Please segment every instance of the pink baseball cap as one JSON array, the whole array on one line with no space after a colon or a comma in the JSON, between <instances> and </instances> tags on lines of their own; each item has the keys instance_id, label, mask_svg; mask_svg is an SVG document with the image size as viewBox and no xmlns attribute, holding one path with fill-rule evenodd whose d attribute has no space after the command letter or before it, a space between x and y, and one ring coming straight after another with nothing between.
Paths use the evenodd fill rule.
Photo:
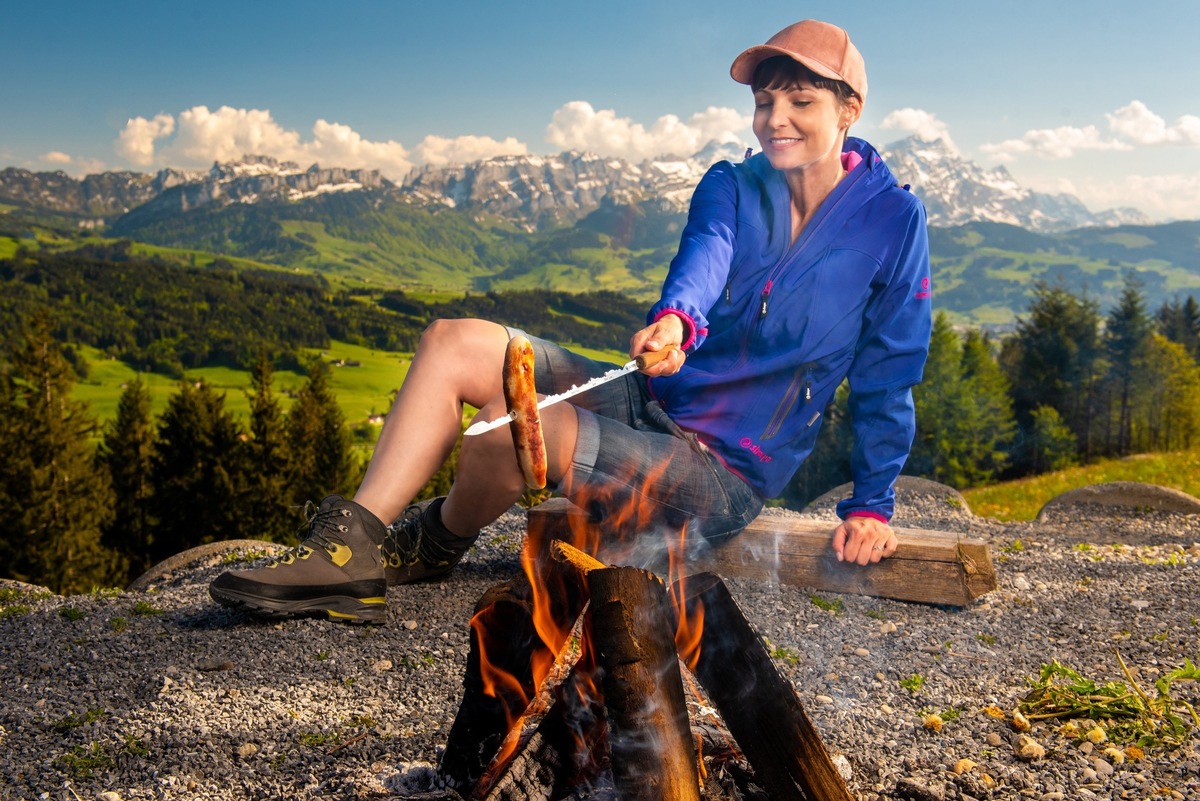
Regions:
<instances>
[{"instance_id":1,"label":"pink baseball cap","mask_svg":"<svg viewBox=\"0 0 1200 801\"><path fill-rule=\"evenodd\" d=\"M860 53L844 30L834 25L816 20L803 20L785 28L770 38L765 44L752 47L740 54L732 64L730 73L734 80L747 85L751 83L755 69L765 59L780 55L792 58L820 76L843 81L865 101L867 93L867 80L865 63Z\"/></svg>"}]
</instances>

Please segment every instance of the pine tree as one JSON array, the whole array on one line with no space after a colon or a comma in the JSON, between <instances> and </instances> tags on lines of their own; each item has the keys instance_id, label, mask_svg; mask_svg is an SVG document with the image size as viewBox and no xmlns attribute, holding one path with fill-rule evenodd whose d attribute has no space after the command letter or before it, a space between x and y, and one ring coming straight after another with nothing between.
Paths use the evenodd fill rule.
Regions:
<instances>
[{"instance_id":1,"label":"pine tree","mask_svg":"<svg viewBox=\"0 0 1200 801\"><path fill-rule=\"evenodd\" d=\"M1147 312L1141 282L1131 273L1125 277L1125 285L1118 303L1109 314L1105 330L1104 345L1109 368L1105 377L1106 396L1111 402L1110 417L1116 424L1115 437L1108 443L1110 451L1119 455L1128 455L1135 447L1133 418L1144 384L1140 381L1145 372L1153 327L1153 323Z\"/></svg>"},{"instance_id":2,"label":"pine tree","mask_svg":"<svg viewBox=\"0 0 1200 801\"><path fill-rule=\"evenodd\" d=\"M239 500L241 522L244 535L253 538L288 543L294 542L301 518L292 502L289 480L289 460L284 418L278 401L272 390L273 372L269 358L263 352L251 372L249 438L246 442L247 472Z\"/></svg>"},{"instance_id":3,"label":"pine tree","mask_svg":"<svg viewBox=\"0 0 1200 801\"><path fill-rule=\"evenodd\" d=\"M1012 390L1013 410L1024 441L1031 442L1034 411L1043 406L1053 407L1072 434L1083 457L1089 460L1093 450L1093 429L1097 422L1098 383L1104 369L1100 339L1100 315L1094 301L1076 297L1063 288L1037 283L1027 316L1019 321L1014 335L1005 340L1000 360ZM1032 450L1024 449L1017 454L1019 468L1030 469L1037 460Z\"/></svg>"},{"instance_id":4,"label":"pine tree","mask_svg":"<svg viewBox=\"0 0 1200 801\"><path fill-rule=\"evenodd\" d=\"M1193 295L1189 295L1185 301L1181 301L1177 298L1162 305L1156 315L1157 331L1171 341L1181 344L1194 359L1200 359L1200 306Z\"/></svg>"},{"instance_id":5,"label":"pine tree","mask_svg":"<svg viewBox=\"0 0 1200 801\"><path fill-rule=\"evenodd\" d=\"M194 383L184 380L160 417L152 464L153 483L150 507L154 518L154 532L150 547L152 561L157 561L204 543L248 536L239 516L239 487L246 474L243 436L233 417L224 407L224 398L203 381Z\"/></svg>"},{"instance_id":6,"label":"pine tree","mask_svg":"<svg viewBox=\"0 0 1200 801\"><path fill-rule=\"evenodd\" d=\"M916 420L916 434L905 472L926 477L954 486L964 485L966 478L960 445L966 423L964 415L965 390L962 378L962 351L960 341L944 312L936 314L931 332L929 351L922 381L913 391Z\"/></svg>"},{"instance_id":7,"label":"pine tree","mask_svg":"<svg viewBox=\"0 0 1200 801\"><path fill-rule=\"evenodd\" d=\"M150 519L151 463L155 439L148 387L138 378L128 383L119 399L116 418L107 425L103 439L97 451L97 461L110 478L114 499L114 516L104 533L104 543L122 555L127 563L127 578L132 581L150 566L152 528Z\"/></svg>"},{"instance_id":8,"label":"pine tree","mask_svg":"<svg viewBox=\"0 0 1200 801\"><path fill-rule=\"evenodd\" d=\"M112 500L105 474L94 469L91 437L97 426L85 403L72 400L73 370L65 360L44 316L34 320L11 358L11 367L0 382L0 410L4 418L0 439L4 448L3 469L0 473L0 502L5 505L7 521L1 569L10 577L45 586L61 594L84 592L96 586L109 586L117 577L117 559L101 543L102 530L111 516Z\"/></svg>"},{"instance_id":9,"label":"pine tree","mask_svg":"<svg viewBox=\"0 0 1200 801\"><path fill-rule=\"evenodd\" d=\"M291 495L293 503L302 505L309 500L316 502L328 494L352 492L361 473L353 456L351 438L343 414L329 385L329 367L318 360L313 360L309 366L307 378L286 418L286 430L291 466Z\"/></svg>"},{"instance_id":10,"label":"pine tree","mask_svg":"<svg viewBox=\"0 0 1200 801\"><path fill-rule=\"evenodd\" d=\"M993 356L989 339L977 330L970 330L964 335L962 353L962 373L964 384L966 435L961 445L967 453L964 459L967 486L974 486L991 481L1006 468L1009 460L1008 448L1014 437L1016 427L1007 380Z\"/></svg>"}]
</instances>

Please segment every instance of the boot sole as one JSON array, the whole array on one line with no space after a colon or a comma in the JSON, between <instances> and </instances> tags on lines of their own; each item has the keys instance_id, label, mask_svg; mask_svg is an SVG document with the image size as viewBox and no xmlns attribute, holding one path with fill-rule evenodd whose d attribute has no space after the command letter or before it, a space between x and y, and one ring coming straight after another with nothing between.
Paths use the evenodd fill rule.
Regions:
<instances>
[{"instance_id":1,"label":"boot sole","mask_svg":"<svg viewBox=\"0 0 1200 801\"><path fill-rule=\"evenodd\" d=\"M331 620L350 623L382 623L386 621L386 597L357 598L349 596L326 596L297 600L285 600L252 595L225 588L210 587L210 594L217 603L227 607L269 614L295 614L318 615L324 612Z\"/></svg>"}]
</instances>

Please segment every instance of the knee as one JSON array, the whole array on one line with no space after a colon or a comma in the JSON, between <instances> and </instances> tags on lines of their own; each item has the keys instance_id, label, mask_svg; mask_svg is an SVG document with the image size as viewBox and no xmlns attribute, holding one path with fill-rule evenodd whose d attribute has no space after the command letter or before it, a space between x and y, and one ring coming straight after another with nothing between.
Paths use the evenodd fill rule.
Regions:
<instances>
[{"instance_id":1,"label":"knee","mask_svg":"<svg viewBox=\"0 0 1200 801\"><path fill-rule=\"evenodd\" d=\"M418 350L433 351L448 355L461 354L472 354L473 357L485 352L497 343L502 347L507 341L507 336L504 328L498 324L482 319L466 318L462 319L436 319L423 330Z\"/></svg>"},{"instance_id":2,"label":"knee","mask_svg":"<svg viewBox=\"0 0 1200 801\"><path fill-rule=\"evenodd\" d=\"M427 351L450 347L456 347L462 340L461 324L465 321L456 319L436 319L425 328L420 339L419 348Z\"/></svg>"}]
</instances>

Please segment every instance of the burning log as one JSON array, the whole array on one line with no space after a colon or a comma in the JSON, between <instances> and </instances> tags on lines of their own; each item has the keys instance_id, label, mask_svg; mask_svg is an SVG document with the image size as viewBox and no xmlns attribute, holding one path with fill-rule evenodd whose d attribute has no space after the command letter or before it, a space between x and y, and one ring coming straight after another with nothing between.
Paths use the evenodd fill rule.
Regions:
<instances>
[{"instance_id":1,"label":"burning log","mask_svg":"<svg viewBox=\"0 0 1200 801\"><path fill-rule=\"evenodd\" d=\"M506 582L488 589L477 604L471 625L469 654L463 681L464 693L439 766L439 772L449 784L468 795L492 760L511 725L509 709L524 705L533 694L532 655L537 642L527 586ZM513 683L496 683L492 677L498 668L513 678Z\"/></svg>"},{"instance_id":2,"label":"burning log","mask_svg":"<svg viewBox=\"0 0 1200 801\"><path fill-rule=\"evenodd\" d=\"M831 549L833 523L784 517L760 516L738 535L701 555L694 563L689 564L689 570L714 572L726 577L755 578L821 590L953 606L965 606L997 586L996 574L986 541L943 531L893 528L899 544L895 556L866 567L837 561ZM568 533L586 531L590 523L586 513L565 499L553 498L529 511L529 531L544 540L569 538ZM601 540L598 534L590 535L596 542Z\"/></svg>"},{"instance_id":3,"label":"burning log","mask_svg":"<svg viewBox=\"0 0 1200 801\"><path fill-rule=\"evenodd\" d=\"M591 698L578 685L591 682L577 664L564 683L556 688L556 700L521 749L496 776L487 775L479 782L473 797L485 801L527 801L541 798L550 799L565 798L573 789L593 782L606 760L604 752L604 710L598 699Z\"/></svg>"},{"instance_id":4,"label":"burning log","mask_svg":"<svg viewBox=\"0 0 1200 801\"><path fill-rule=\"evenodd\" d=\"M698 801L700 788L698 763L690 728L674 637L674 618L662 580L647 571L626 567L595 568L587 573L592 636L601 673L601 686L608 714L611 757L614 781L623 800L658 799Z\"/></svg>"},{"instance_id":5,"label":"burning log","mask_svg":"<svg viewBox=\"0 0 1200 801\"><path fill-rule=\"evenodd\" d=\"M775 801L853 801L851 796L790 683L779 674L762 640L751 628L719 576L703 573L675 582L671 594L681 604L686 621L702 622L698 636L683 657L713 702L754 771L755 779Z\"/></svg>"}]
</instances>

